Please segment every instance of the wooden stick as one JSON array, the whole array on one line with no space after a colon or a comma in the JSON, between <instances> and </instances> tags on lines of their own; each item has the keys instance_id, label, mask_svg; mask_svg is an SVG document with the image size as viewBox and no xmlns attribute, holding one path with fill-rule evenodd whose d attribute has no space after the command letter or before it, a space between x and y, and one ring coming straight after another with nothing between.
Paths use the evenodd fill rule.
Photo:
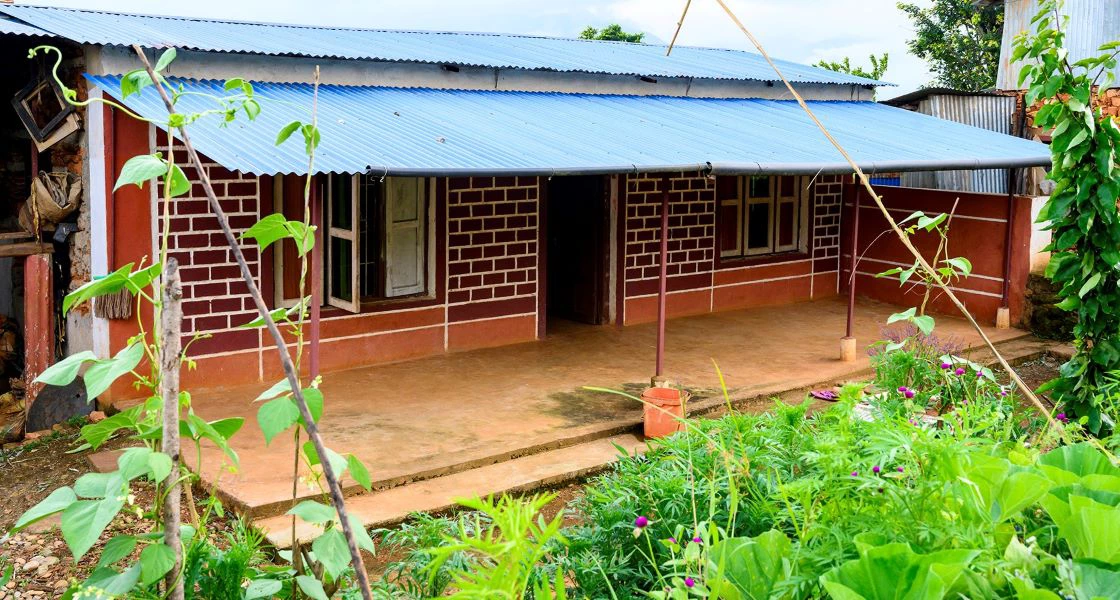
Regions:
<instances>
[{"instance_id":1,"label":"wooden stick","mask_svg":"<svg viewBox=\"0 0 1120 600\"><path fill-rule=\"evenodd\" d=\"M691 0L686 0L686 2L683 11L667 49L666 56L670 54L683 27L683 24L691 4Z\"/></svg>"},{"instance_id":2,"label":"wooden stick","mask_svg":"<svg viewBox=\"0 0 1120 600\"><path fill-rule=\"evenodd\" d=\"M1035 395L996 348L982 328L955 294L941 279L935 270L914 246L886 208L880 196L876 194L867 176L850 155L815 115L802 97L793 87L756 38L740 21L723 0L715 0L759 52L775 72L806 113L832 145L838 150L851 167L876 204L891 228L897 235L903 245L915 258L921 268L931 275L936 284L959 310L976 331L1014 383L1058 432L1064 443L1069 441L1064 429L1057 423L1046 407Z\"/></svg>"},{"instance_id":3,"label":"wooden stick","mask_svg":"<svg viewBox=\"0 0 1120 600\"><path fill-rule=\"evenodd\" d=\"M168 600L184 600L184 582L181 571L183 564L183 550L180 538L180 515L182 487L180 482L179 393L181 354L182 290L176 258L169 258L163 268L164 285L162 303L159 355L160 367L160 392L163 402L163 421L162 452L171 458L171 470L166 480L169 484L162 505L164 533L164 543L173 550L175 559L174 568L164 577Z\"/></svg>"},{"instance_id":4,"label":"wooden stick","mask_svg":"<svg viewBox=\"0 0 1120 600\"><path fill-rule=\"evenodd\" d=\"M364 600L372 600L368 577L350 522L339 480L327 458L326 449L302 391L298 374L285 341L270 313L245 259L244 254L229 224L228 218L218 201L207 171L192 143L187 128L180 128L181 138L191 163L195 167L211 209L217 220L257 309L276 346L283 370L304 423L305 428L320 459L320 464L327 482L331 503L337 512L341 527L351 555L351 565ZM160 79L140 46L133 44L133 48L155 85L164 103L169 115L176 114L175 107Z\"/></svg>"}]
</instances>

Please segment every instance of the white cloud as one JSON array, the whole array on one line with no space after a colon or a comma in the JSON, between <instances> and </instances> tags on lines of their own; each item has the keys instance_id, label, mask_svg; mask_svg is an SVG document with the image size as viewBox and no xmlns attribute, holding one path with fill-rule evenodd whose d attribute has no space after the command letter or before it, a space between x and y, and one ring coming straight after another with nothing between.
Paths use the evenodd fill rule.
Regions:
<instances>
[{"instance_id":1,"label":"white cloud","mask_svg":"<svg viewBox=\"0 0 1120 600\"><path fill-rule=\"evenodd\" d=\"M668 42L680 16L685 0L408 0L316 0L312 4L304 0L195 0L187 3L145 0L35 0L26 3L119 11L265 21L386 28L508 32L563 36L576 35L584 26L619 22L625 29L645 31L652 40ZM900 86L881 92L888 97L915 89L931 79L925 64L906 52L906 41L913 32L907 19L895 6L897 0L727 0L730 6L773 56L797 62L815 62L822 59L836 60L849 55L856 64L868 64L867 54L889 52L892 64L884 78ZM693 0L678 42L682 44L747 49L754 49L713 0Z\"/></svg>"}]
</instances>

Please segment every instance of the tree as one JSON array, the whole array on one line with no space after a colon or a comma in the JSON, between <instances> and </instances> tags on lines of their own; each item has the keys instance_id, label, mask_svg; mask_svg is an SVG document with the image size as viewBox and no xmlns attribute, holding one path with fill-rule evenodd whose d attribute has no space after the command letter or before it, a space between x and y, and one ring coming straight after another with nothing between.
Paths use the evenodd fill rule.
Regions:
<instances>
[{"instance_id":1,"label":"tree","mask_svg":"<svg viewBox=\"0 0 1120 600\"><path fill-rule=\"evenodd\" d=\"M607 26L600 30L590 26L586 27L580 34L580 39L618 41L636 43L641 43L645 35L644 33L629 33L623 30L621 26L616 23Z\"/></svg>"},{"instance_id":2,"label":"tree","mask_svg":"<svg viewBox=\"0 0 1120 600\"><path fill-rule=\"evenodd\" d=\"M814 65L820 67L830 70L876 80L880 80L885 73L888 67L889 57L889 53L883 53L880 58L873 54L869 56L871 64L870 71L860 66L852 67L849 57L844 57L840 62L822 60Z\"/></svg>"},{"instance_id":3,"label":"tree","mask_svg":"<svg viewBox=\"0 0 1120 600\"><path fill-rule=\"evenodd\" d=\"M913 3L899 2L897 7L909 16L915 27L915 38L907 42L911 53L927 61L936 75L935 84L959 90L976 91L991 87L996 83L1004 17L1002 2L978 3L973 0L934 0L932 7L922 8Z\"/></svg>"}]
</instances>

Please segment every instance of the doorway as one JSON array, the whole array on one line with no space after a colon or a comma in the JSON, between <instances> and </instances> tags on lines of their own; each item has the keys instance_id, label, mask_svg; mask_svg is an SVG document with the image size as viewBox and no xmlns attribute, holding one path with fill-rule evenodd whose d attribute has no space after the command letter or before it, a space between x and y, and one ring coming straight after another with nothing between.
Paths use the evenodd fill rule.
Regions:
<instances>
[{"instance_id":1,"label":"doorway","mask_svg":"<svg viewBox=\"0 0 1120 600\"><path fill-rule=\"evenodd\" d=\"M547 330L552 331L566 323L600 325L608 321L609 231L609 191L608 178L603 176L556 176L549 181L546 211L547 255L547 324Z\"/></svg>"}]
</instances>

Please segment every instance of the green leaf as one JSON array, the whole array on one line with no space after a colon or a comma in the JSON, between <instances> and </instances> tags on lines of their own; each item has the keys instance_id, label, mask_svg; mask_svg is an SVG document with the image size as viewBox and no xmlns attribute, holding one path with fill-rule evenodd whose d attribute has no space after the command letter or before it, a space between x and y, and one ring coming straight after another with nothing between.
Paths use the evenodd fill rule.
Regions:
<instances>
[{"instance_id":1,"label":"green leaf","mask_svg":"<svg viewBox=\"0 0 1120 600\"><path fill-rule=\"evenodd\" d=\"M310 124L306 124L301 127L301 131L305 141L305 152L308 156L312 155L319 144L321 139L320 132L316 126Z\"/></svg>"},{"instance_id":2,"label":"green leaf","mask_svg":"<svg viewBox=\"0 0 1120 600\"><path fill-rule=\"evenodd\" d=\"M296 245L298 255L303 256L313 248L314 244L313 230L305 225L302 221L288 220L283 214L273 213L260 220L242 234L242 238L254 239L262 251L280 239L292 239Z\"/></svg>"},{"instance_id":3,"label":"green leaf","mask_svg":"<svg viewBox=\"0 0 1120 600\"><path fill-rule=\"evenodd\" d=\"M316 501L310 500L304 500L289 510L286 514L294 515L306 522L314 524L323 524L336 520L336 512L334 508Z\"/></svg>"},{"instance_id":4,"label":"green leaf","mask_svg":"<svg viewBox=\"0 0 1120 600\"><path fill-rule=\"evenodd\" d=\"M332 471L336 477L341 478L346 471L347 463L346 459L336 452L329 448L323 447L327 454L329 463ZM314 446L313 442L309 440L303 444L303 450L311 466L320 465L320 459Z\"/></svg>"},{"instance_id":5,"label":"green leaf","mask_svg":"<svg viewBox=\"0 0 1120 600\"><path fill-rule=\"evenodd\" d=\"M160 56L155 66L154 70L157 72L161 72L165 69L175 60L177 53L175 48L172 47L165 50Z\"/></svg>"},{"instance_id":6,"label":"green leaf","mask_svg":"<svg viewBox=\"0 0 1120 600\"><path fill-rule=\"evenodd\" d=\"M792 546L786 535L776 530L771 530L753 538L731 538L713 544L708 554L708 573L712 574L707 582L709 588L724 598L763 599L771 598L778 584L789 578L791 571L789 559L792 553Z\"/></svg>"},{"instance_id":7,"label":"green leaf","mask_svg":"<svg viewBox=\"0 0 1120 600\"><path fill-rule=\"evenodd\" d=\"M176 553L174 549L162 543L154 543L146 546L140 553L139 562L141 569L140 583L144 585L149 585L159 580L175 567Z\"/></svg>"},{"instance_id":8,"label":"green leaf","mask_svg":"<svg viewBox=\"0 0 1120 600\"><path fill-rule=\"evenodd\" d=\"M928 232L931 231L937 227L948 218L947 214L942 213L933 218L923 215L918 219L917 226L924 229Z\"/></svg>"},{"instance_id":9,"label":"green leaf","mask_svg":"<svg viewBox=\"0 0 1120 600\"><path fill-rule=\"evenodd\" d=\"M170 475L173 465L171 457L163 452L152 452L148 458L148 463L152 476L152 480L156 483L161 483Z\"/></svg>"},{"instance_id":10,"label":"green leaf","mask_svg":"<svg viewBox=\"0 0 1120 600\"><path fill-rule=\"evenodd\" d=\"M172 164L170 167L170 197L177 197L188 193L191 189L191 183L178 165Z\"/></svg>"},{"instance_id":11,"label":"green leaf","mask_svg":"<svg viewBox=\"0 0 1120 600\"><path fill-rule=\"evenodd\" d=\"M359 549L365 550L371 554L376 554L374 543L363 523L355 515L349 515L349 519L352 531L354 535L355 541Z\"/></svg>"},{"instance_id":12,"label":"green leaf","mask_svg":"<svg viewBox=\"0 0 1120 600\"><path fill-rule=\"evenodd\" d=\"M92 351L83 351L68 357L49 367L33 380L39 383L58 386L64 386L73 382L82 366L87 362L98 360L96 356Z\"/></svg>"},{"instance_id":13,"label":"green leaf","mask_svg":"<svg viewBox=\"0 0 1120 600\"><path fill-rule=\"evenodd\" d=\"M145 346L139 342L134 342L117 353L113 358L95 361L86 371L84 375L84 380L87 391L87 395L90 400L98 397L109 388L116 379L132 371L139 364L145 353Z\"/></svg>"},{"instance_id":14,"label":"green leaf","mask_svg":"<svg viewBox=\"0 0 1120 600\"><path fill-rule=\"evenodd\" d=\"M154 451L144 445L139 447L128 448L118 457L118 472L121 478L125 481L130 481L151 471L149 464L149 458Z\"/></svg>"},{"instance_id":15,"label":"green leaf","mask_svg":"<svg viewBox=\"0 0 1120 600\"><path fill-rule=\"evenodd\" d=\"M127 275L125 285L133 295L137 295L141 290L149 286L162 272L162 263L156 263L148 267Z\"/></svg>"},{"instance_id":16,"label":"green leaf","mask_svg":"<svg viewBox=\"0 0 1120 600\"><path fill-rule=\"evenodd\" d=\"M270 399L283 394L290 393L292 388L291 388L289 380L287 378L283 378L268 389L260 394L253 402Z\"/></svg>"},{"instance_id":17,"label":"green leaf","mask_svg":"<svg viewBox=\"0 0 1120 600\"><path fill-rule=\"evenodd\" d=\"M83 475L76 480L74 486L74 491L78 497L90 499L99 499L121 495L125 492L125 486L127 481L122 475L120 471L105 473L91 472Z\"/></svg>"},{"instance_id":18,"label":"green leaf","mask_svg":"<svg viewBox=\"0 0 1120 600\"><path fill-rule=\"evenodd\" d=\"M100 592L79 596L83 598L90 597L98 600L114 598L124 598L135 587L139 580L141 573L141 566L137 563L120 573L108 567L101 567L96 569L80 586L86 590L92 589Z\"/></svg>"},{"instance_id":19,"label":"green leaf","mask_svg":"<svg viewBox=\"0 0 1120 600\"><path fill-rule=\"evenodd\" d=\"M896 322L909 320L916 315L916 307L912 307L904 311L890 315L887 320L887 324L891 324Z\"/></svg>"},{"instance_id":20,"label":"green leaf","mask_svg":"<svg viewBox=\"0 0 1120 600\"><path fill-rule=\"evenodd\" d=\"M352 454L347 455L347 466L352 478L363 488L368 492L371 491L372 483L370 473L362 461Z\"/></svg>"},{"instance_id":21,"label":"green leaf","mask_svg":"<svg viewBox=\"0 0 1120 600\"><path fill-rule=\"evenodd\" d=\"M1102 272L1097 271L1084 282L1078 293L1078 297L1082 298L1096 287L1102 276Z\"/></svg>"},{"instance_id":22,"label":"green leaf","mask_svg":"<svg viewBox=\"0 0 1120 600\"><path fill-rule=\"evenodd\" d=\"M130 95L139 93L144 88L153 85L153 81L145 69L136 69L125 74L121 79L120 85L121 87L122 99L127 99Z\"/></svg>"},{"instance_id":23,"label":"green leaf","mask_svg":"<svg viewBox=\"0 0 1120 600\"><path fill-rule=\"evenodd\" d=\"M97 500L81 500L74 502L62 512L61 521L61 528L63 537L70 549L76 560L80 560L100 537L103 531L123 507L125 496L122 494Z\"/></svg>"},{"instance_id":24,"label":"green leaf","mask_svg":"<svg viewBox=\"0 0 1120 600\"><path fill-rule=\"evenodd\" d=\"M820 577L824 586L834 600L894 600L898 599L915 600L940 600L963 574L967 566L980 552L972 550L947 550L925 555L916 554L904 543L894 543L866 549L860 558L845 563Z\"/></svg>"},{"instance_id":25,"label":"green leaf","mask_svg":"<svg viewBox=\"0 0 1120 600\"><path fill-rule=\"evenodd\" d=\"M279 146L289 139L292 134L302 126L301 121L292 121L282 128L278 134L275 142L275 146Z\"/></svg>"},{"instance_id":26,"label":"green leaf","mask_svg":"<svg viewBox=\"0 0 1120 600\"><path fill-rule=\"evenodd\" d=\"M302 391L305 402L314 422L318 423L322 415L324 404L324 398L322 392L317 388L304 388ZM302 424L303 420L301 416L300 423Z\"/></svg>"},{"instance_id":27,"label":"green leaf","mask_svg":"<svg viewBox=\"0 0 1120 600\"><path fill-rule=\"evenodd\" d=\"M337 579L345 570L349 566L351 558L346 540L340 528L336 527L326 531L313 541L312 548L316 559L323 565L325 573L332 579Z\"/></svg>"},{"instance_id":28,"label":"green leaf","mask_svg":"<svg viewBox=\"0 0 1120 600\"><path fill-rule=\"evenodd\" d=\"M127 284L132 267L134 263L130 263L104 277L94 279L66 295L63 304L63 314L68 313L72 307L94 297L115 293L124 288Z\"/></svg>"},{"instance_id":29,"label":"green leaf","mask_svg":"<svg viewBox=\"0 0 1120 600\"><path fill-rule=\"evenodd\" d=\"M123 559L129 556L135 548L137 541L136 537L129 535L117 535L110 539L103 548L97 566L100 567L107 567L118 561Z\"/></svg>"},{"instance_id":30,"label":"green leaf","mask_svg":"<svg viewBox=\"0 0 1120 600\"><path fill-rule=\"evenodd\" d=\"M948 258L944 262L948 264L961 273L966 276L970 275L972 271L972 264L967 258L963 257Z\"/></svg>"},{"instance_id":31,"label":"green leaf","mask_svg":"<svg viewBox=\"0 0 1120 600\"><path fill-rule=\"evenodd\" d=\"M144 183L152 179L166 175L169 168L167 162L158 154L151 155L140 155L130 158L123 166L114 188L114 191L128 184L134 184L142 188Z\"/></svg>"},{"instance_id":32,"label":"green leaf","mask_svg":"<svg viewBox=\"0 0 1120 600\"><path fill-rule=\"evenodd\" d=\"M297 423L300 416L298 408L290 397L285 396L270 401L262 405L258 411L257 418L258 423L267 444L277 435L285 431Z\"/></svg>"},{"instance_id":33,"label":"green leaf","mask_svg":"<svg viewBox=\"0 0 1120 600\"><path fill-rule=\"evenodd\" d=\"M925 335L930 335L934 329L935 325L935 321L933 317L928 315L914 316L911 320L916 327Z\"/></svg>"},{"instance_id":34,"label":"green leaf","mask_svg":"<svg viewBox=\"0 0 1120 600\"><path fill-rule=\"evenodd\" d=\"M227 440L233 437L240 429L244 425L244 417L233 417L209 422L210 426L222 437Z\"/></svg>"},{"instance_id":35,"label":"green leaf","mask_svg":"<svg viewBox=\"0 0 1120 600\"><path fill-rule=\"evenodd\" d=\"M138 405L98 422L83 426L80 432L81 436L94 450L111 438L114 433L121 429L134 429L137 425L138 416L143 407Z\"/></svg>"},{"instance_id":36,"label":"green leaf","mask_svg":"<svg viewBox=\"0 0 1120 600\"><path fill-rule=\"evenodd\" d=\"M244 83L244 79L240 78L234 78L226 81L224 85L224 91L230 91L241 88Z\"/></svg>"},{"instance_id":37,"label":"green leaf","mask_svg":"<svg viewBox=\"0 0 1120 600\"><path fill-rule=\"evenodd\" d=\"M260 578L251 581L245 590L243 600L255 600L258 598L270 598L277 595L283 587L280 581L273 579Z\"/></svg>"},{"instance_id":38,"label":"green leaf","mask_svg":"<svg viewBox=\"0 0 1120 600\"><path fill-rule=\"evenodd\" d=\"M218 446L236 467L239 463L239 458L237 454L229 445L228 438L216 429L208 422L199 417L191 411L186 417L189 426L193 433L192 437L196 439L208 439Z\"/></svg>"},{"instance_id":39,"label":"green leaf","mask_svg":"<svg viewBox=\"0 0 1120 600\"><path fill-rule=\"evenodd\" d=\"M295 577L295 581L302 592L314 600L329 600L325 592L321 583L315 577L308 575L300 575Z\"/></svg>"},{"instance_id":40,"label":"green leaf","mask_svg":"<svg viewBox=\"0 0 1120 600\"><path fill-rule=\"evenodd\" d=\"M41 519L64 510L78 499L72 488L64 487L55 490L44 499L21 515L13 527L13 531L21 529Z\"/></svg>"}]
</instances>

